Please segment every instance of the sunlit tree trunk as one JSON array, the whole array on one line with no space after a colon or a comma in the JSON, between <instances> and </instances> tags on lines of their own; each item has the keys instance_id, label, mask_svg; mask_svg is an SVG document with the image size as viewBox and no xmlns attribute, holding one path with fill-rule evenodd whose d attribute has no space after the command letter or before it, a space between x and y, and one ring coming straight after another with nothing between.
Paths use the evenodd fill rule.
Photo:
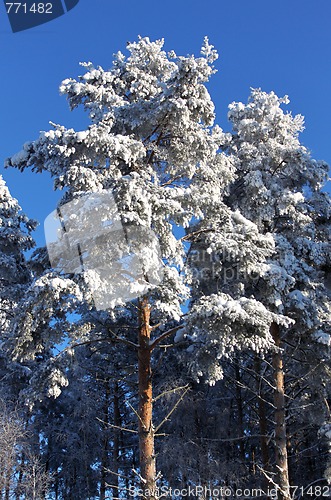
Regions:
<instances>
[{"instance_id":1,"label":"sunlit tree trunk","mask_svg":"<svg viewBox=\"0 0 331 500\"><path fill-rule=\"evenodd\" d=\"M275 416L275 441L276 445L275 454L275 462L278 480L278 484L280 489L279 494L279 498L282 500L290 500L290 490L288 468L287 446L286 427L285 397L284 382L283 359L280 349L281 344L280 331L279 325L274 322L271 326L271 331L277 350L273 355L273 362L275 389L274 394Z\"/></svg>"},{"instance_id":2,"label":"sunlit tree trunk","mask_svg":"<svg viewBox=\"0 0 331 500\"><path fill-rule=\"evenodd\" d=\"M139 438L140 460L140 474L142 478L142 486L146 493L144 498L148 499L155 499L156 483L156 466L154 444L154 432L152 416L153 407L152 402L152 379L151 356L150 337L151 333L150 320L150 307L146 298L140 300L139 314L138 375L139 409L138 408L139 423Z\"/></svg>"}]
</instances>

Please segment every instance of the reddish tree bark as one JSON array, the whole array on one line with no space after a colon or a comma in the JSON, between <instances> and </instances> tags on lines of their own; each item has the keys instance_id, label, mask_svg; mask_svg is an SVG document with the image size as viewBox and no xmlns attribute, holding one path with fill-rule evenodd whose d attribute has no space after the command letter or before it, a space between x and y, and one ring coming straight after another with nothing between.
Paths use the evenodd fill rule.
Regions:
<instances>
[{"instance_id":1,"label":"reddish tree bark","mask_svg":"<svg viewBox=\"0 0 331 500\"><path fill-rule=\"evenodd\" d=\"M284 381L283 360L280 348L281 344L280 329L276 323L272 323L270 331L278 351L273 354L273 362L275 389L274 394L275 416L275 440L276 444L275 449L275 460L277 472L279 489L280 487L279 496L280 500L291 500L290 489L288 467L287 447L286 426L285 398Z\"/></svg>"},{"instance_id":2,"label":"reddish tree bark","mask_svg":"<svg viewBox=\"0 0 331 500\"><path fill-rule=\"evenodd\" d=\"M142 487L145 493L145 499L152 500L156 498L155 494L156 490L156 466L154 444L154 432L152 416L153 408L152 399L153 395L152 388L152 378L151 355L150 337L151 333L150 320L150 307L146 298L140 301L139 315L138 370L138 378L139 408L138 412L139 418L139 438L140 460L140 474L143 480Z\"/></svg>"}]
</instances>

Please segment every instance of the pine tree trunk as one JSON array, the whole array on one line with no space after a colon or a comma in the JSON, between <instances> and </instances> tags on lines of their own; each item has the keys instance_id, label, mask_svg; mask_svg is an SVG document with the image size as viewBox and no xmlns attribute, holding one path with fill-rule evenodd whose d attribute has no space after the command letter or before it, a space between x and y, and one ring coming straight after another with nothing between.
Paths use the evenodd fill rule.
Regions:
<instances>
[{"instance_id":1,"label":"pine tree trunk","mask_svg":"<svg viewBox=\"0 0 331 500\"><path fill-rule=\"evenodd\" d=\"M109 412L109 407L110 401L109 403L110 394L109 379L110 378L106 377L105 382L105 396L103 412L103 418L104 422L103 433L104 433L102 450L101 467L100 493L99 500L105 500L106 496L106 479L108 463L108 434ZM116 493L115 497L117 495L117 491Z\"/></svg>"},{"instance_id":2,"label":"pine tree trunk","mask_svg":"<svg viewBox=\"0 0 331 500\"><path fill-rule=\"evenodd\" d=\"M21 456L19 472L16 485L16 490L15 497L16 495L16 500L19 500L21 496L20 492L22 483L23 475L24 464L25 460L25 456L23 452L22 452Z\"/></svg>"},{"instance_id":3,"label":"pine tree trunk","mask_svg":"<svg viewBox=\"0 0 331 500\"><path fill-rule=\"evenodd\" d=\"M265 396L262 390L261 367L261 360L256 354L255 358L254 363L255 372L257 376L256 381L257 407L259 424L260 442L262 465L263 469L267 471L269 466L270 460L268 443L267 438L268 429L266 411L266 407ZM263 479L264 486L267 490L267 488L271 489L273 486L267 478Z\"/></svg>"},{"instance_id":4,"label":"pine tree trunk","mask_svg":"<svg viewBox=\"0 0 331 500\"><path fill-rule=\"evenodd\" d=\"M236 397L238 416L238 423L239 437L244 438L244 417L243 406L241 386L241 375L239 367L236 364L235 369L235 374L237 383L236 386ZM240 453L240 457L243 464L245 463L245 446L242 438L239 442ZM239 363L239 360L236 361Z\"/></svg>"},{"instance_id":5,"label":"pine tree trunk","mask_svg":"<svg viewBox=\"0 0 331 500\"><path fill-rule=\"evenodd\" d=\"M8 465L7 469L5 483L5 493L4 498L5 500L9 500L10 494L11 481L12 471L12 467Z\"/></svg>"},{"instance_id":6,"label":"pine tree trunk","mask_svg":"<svg viewBox=\"0 0 331 500\"><path fill-rule=\"evenodd\" d=\"M121 416L119 402L119 385L117 381L115 381L114 388L113 404L114 406L114 424L116 427L114 430L114 446L113 450L114 456L114 471L117 475L115 477L115 481L116 481L115 485L117 486L117 494L120 490L119 473L120 445L120 434L121 420Z\"/></svg>"},{"instance_id":7,"label":"pine tree trunk","mask_svg":"<svg viewBox=\"0 0 331 500\"><path fill-rule=\"evenodd\" d=\"M151 332L150 323L150 307L146 298L140 302L139 315L139 331L138 368L139 416L139 438L140 460L140 474L143 480L142 487L145 493L144 499L155 500L156 484L156 466L154 444L154 431L152 419L152 377L151 360L150 337Z\"/></svg>"},{"instance_id":8,"label":"pine tree trunk","mask_svg":"<svg viewBox=\"0 0 331 500\"><path fill-rule=\"evenodd\" d=\"M54 484L54 488L55 500L59 500L59 479L58 474L55 474Z\"/></svg>"},{"instance_id":9,"label":"pine tree trunk","mask_svg":"<svg viewBox=\"0 0 331 500\"><path fill-rule=\"evenodd\" d=\"M200 450L203 450L203 452L201 451L197 453L196 458L196 464L197 482L200 486L201 485L202 479L201 475L204 468L206 464L204 458L205 460L205 452L204 448L203 441L201 441L202 435L202 429L201 414L201 410L198 406L195 410L195 416L194 420L195 424L195 435L196 439L200 441L201 445ZM201 465L201 458L203 462L202 467Z\"/></svg>"},{"instance_id":10,"label":"pine tree trunk","mask_svg":"<svg viewBox=\"0 0 331 500\"><path fill-rule=\"evenodd\" d=\"M256 385L257 391L257 399L259 422L260 441L261 449L261 455L263 467L266 471L268 467L270 459L269 455L269 451L267 439L267 433L268 431L266 413L266 404L264 399L264 395L261 389L261 362L260 358L256 354L254 363L255 365L255 371L257 375Z\"/></svg>"},{"instance_id":11,"label":"pine tree trunk","mask_svg":"<svg viewBox=\"0 0 331 500\"><path fill-rule=\"evenodd\" d=\"M276 444L275 455L275 460L277 472L279 489L280 487L279 496L280 500L290 500L290 490L288 468L287 448L285 400L283 361L282 354L279 349L281 344L280 332L279 325L272 323L270 330L276 346L279 351L273 354L273 363L275 387L274 395L275 415L275 440Z\"/></svg>"}]
</instances>

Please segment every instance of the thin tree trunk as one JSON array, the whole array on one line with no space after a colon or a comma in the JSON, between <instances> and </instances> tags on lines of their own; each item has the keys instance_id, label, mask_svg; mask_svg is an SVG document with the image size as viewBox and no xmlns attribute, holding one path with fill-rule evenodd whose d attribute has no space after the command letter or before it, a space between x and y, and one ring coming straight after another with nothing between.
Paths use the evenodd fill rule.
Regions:
<instances>
[{"instance_id":1,"label":"thin tree trunk","mask_svg":"<svg viewBox=\"0 0 331 500\"><path fill-rule=\"evenodd\" d=\"M105 396L103 414L103 419L105 423L103 430L104 435L103 436L103 442L101 464L101 468L100 491L100 500L105 500L106 496L106 478L108 462L108 435L109 413L109 402L110 394L109 379L110 378L106 377L105 384ZM117 492L115 492L115 496L117 496Z\"/></svg>"},{"instance_id":2,"label":"thin tree trunk","mask_svg":"<svg viewBox=\"0 0 331 500\"><path fill-rule=\"evenodd\" d=\"M8 464L6 475L5 485L5 500L9 500L11 483L12 469L12 467Z\"/></svg>"},{"instance_id":3,"label":"thin tree trunk","mask_svg":"<svg viewBox=\"0 0 331 500\"><path fill-rule=\"evenodd\" d=\"M228 420L227 427L227 438L229 439L229 443L226 447L226 463L229 464L232 462L233 458L233 446L231 442L233 422L233 399L231 398L229 406ZM231 473L229 468L226 468L225 480L227 484L230 484L230 477Z\"/></svg>"},{"instance_id":4,"label":"thin tree trunk","mask_svg":"<svg viewBox=\"0 0 331 500\"><path fill-rule=\"evenodd\" d=\"M255 365L255 371L258 377L256 381L258 413L259 419L259 430L261 437L260 436L261 454L263 468L266 469L268 468L270 460L269 453L269 449L267 439L267 433L268 431L266 413L266 406L263 393L261 389L261 362L260 358L256 354L254 363Z\"/></svg>"},{"instance_id":5,"label":"thin tree trunk","mask_svg":"<svg viewBox=\"0 0 331 500\"><path fill-rule=\"evenodd\" d=\"M119 385L117 381L115 381L114 388L113 407L114 405L114 425L116 426L114 429L114 471L117 475L115 477L117 488L117 497L118 495L120 486L119 477L119 469L120 447L120 428L122 423L121 420L121 416L119 404Z\"/></svg>"},{"instance_id":6,"label":"thin tree trunk","mask_svg":"<svg viewBox=\"0 0 331 500\"><path fill-rule=\"evenodd\" d=\"M235 374L237 383L236 386L236 398L238 414L238 421L239 437L244 437L244 417L243 406L241 386L240 387L241 379L241 375L239 367L236 364L235 369ZM240 454L241 460L244 465L245 462L245 448L244 441L242 438L239 442Z\"/></svg>"},{"instance_id":7,"label":"thin tree trunk","mask_svg":"<svg viewBox=\"0 0 331 500\"><path fill-rule=\"evenodd\" d=\"M20 492L22 483L24 466L25 458L24 452L22 452L21 457L21 462L18 476L17 481L16 487L16 491L15 496L16 494L16 500L20 500L19 499L21 495Z\"/></svg>"},{"instance_id":8,"label":"thin tree trunk","mask_svg":"<svg viewBox=\"0 0 331 500\"><path fill-rule=\"evenodd\" d=\"M279 325L272 323L270 331L271 333L278 351L273 354L273 363L275 387L274 395L275 415L275 440L276 444L275 448L275 460L277 472L279 488L280 488L279 495L280 500L290 500L290 489L288 469L287 444L286 429L286 422L284 380L283 361L282 354L280 350L281 342Z\"/></svg>"},{"instance_id":9,"label":"thin tree trunk","mask_svg":"<svg viewBox=\"0 0 331 500\"><path fill-rule=\"evenodd\" d=\"M206 465L205 457L205 453L203 441L201 440L202 436L203 438L202 433L201 410L202 409L198 406L195 410L195 416L194 420L195 424L195 435L197 439L201 442L201 451L203 448L203 452L198 452L196 456L196 469L198 480L198 484L201 485L202 481L202 472L204 469ZM203 463L202 467L201 465L201 458L203 462Z\"/></svg>"},{"instance_id":10,"label":"thin tree trunk","mask_svg":"<svg viewBox=\"0 0 331 500\"><path fill-rule=\"evenodd\" d=\"M105 500L106 486L106 470L105 472L104 467L105 461L106 461L104 456L105 450L104 451L106 444L105 446L105 442L103 445L103 454L101 468L100 488L100 494L99 496L100 500Z\"/></svg>"},{"instance_id":11,"label":"thin tree trunk","mask_svg":"<svg viewBox=\"0 0 331 500\"><path fill-rule=\"evenodd\" d=\"M140 474L142 478L142 487L145 492L144 498L151 500L155 499L156 487L156 465L154 445L154 431L152 417L152 378L151 359L150 336L151 332L150 323L150 307L146 298L140 301L139 315L138 372L139 414L139 438L140 460Z\"/></svg>"},{"instance_id":12,"label":"thin tree trunk","mask_svg":"<svg viewBox=\"0 0 331 500\"><path fill-rule=\"evenodd\" d=\"M252 451L251 453L252 459L251 457L252 467L252 473L255 477L256 473L256 462L255 451L255 447L252 447Z\"/></svg>"},{"instance_id":13,"label":"thin tree trunk","mask_svg":"<svg viewBox=\"0 0 331 500\"><path fill-rule=\"evenodd\" d=\"M264 470L267 471L270 463L269 448L267 438L268 429L266 413L266 405L264 397L265 396L262 390L261 367L261 359L256 355L254 360L255 370L257 376L256 383L257 405L259 424L260 442L262 465ZM263 478L265 488L272 488L272 485L268 479Z\"/></svg>"},{"instance_id":14,"label":"thin tree trunk","mask_svg":"<svg viewBox=\"0 0 331 500\"><path fill-rule=\"evenodd\" d=\"M54 482L54 486L55 500L58 500L59 498L59 482L58 473L56 473Z\"/></svg>"}]
</instances>

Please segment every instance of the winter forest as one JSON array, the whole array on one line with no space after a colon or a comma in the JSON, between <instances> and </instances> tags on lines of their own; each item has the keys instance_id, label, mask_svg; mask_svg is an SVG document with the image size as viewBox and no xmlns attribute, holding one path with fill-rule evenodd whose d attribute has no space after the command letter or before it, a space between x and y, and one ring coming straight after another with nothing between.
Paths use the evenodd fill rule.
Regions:
<instances>
[{"instance_id":1,"label":"winter forest","mask_svg":"<svg viewBox=\"0 0 331 500\"><path fill-rule=\"evenodd\" d=\"M219 128L207 82L213 77L217 53L206 37L198 58L164 51L163 42L140 38L115 55L110 70L83 63L82 77L64 80L59 88L72 110L82 106L90 118L88 129L76 131L57 123L4 162L6 168L31 169L37 173L48 172L63 195L45 227L47 247L37 249L32 235L37 223L25 215L2 178L0 184L0 499L52 500L159 499L276 498L280 500L331 497L331 382L330 349L331 322L330 199L326 186L330 167L314 158L300 140L304 119L289 112L289 99L254 87L247 103L233 102L228 109L229 131Z\"/></svg>"}]
</instances>

